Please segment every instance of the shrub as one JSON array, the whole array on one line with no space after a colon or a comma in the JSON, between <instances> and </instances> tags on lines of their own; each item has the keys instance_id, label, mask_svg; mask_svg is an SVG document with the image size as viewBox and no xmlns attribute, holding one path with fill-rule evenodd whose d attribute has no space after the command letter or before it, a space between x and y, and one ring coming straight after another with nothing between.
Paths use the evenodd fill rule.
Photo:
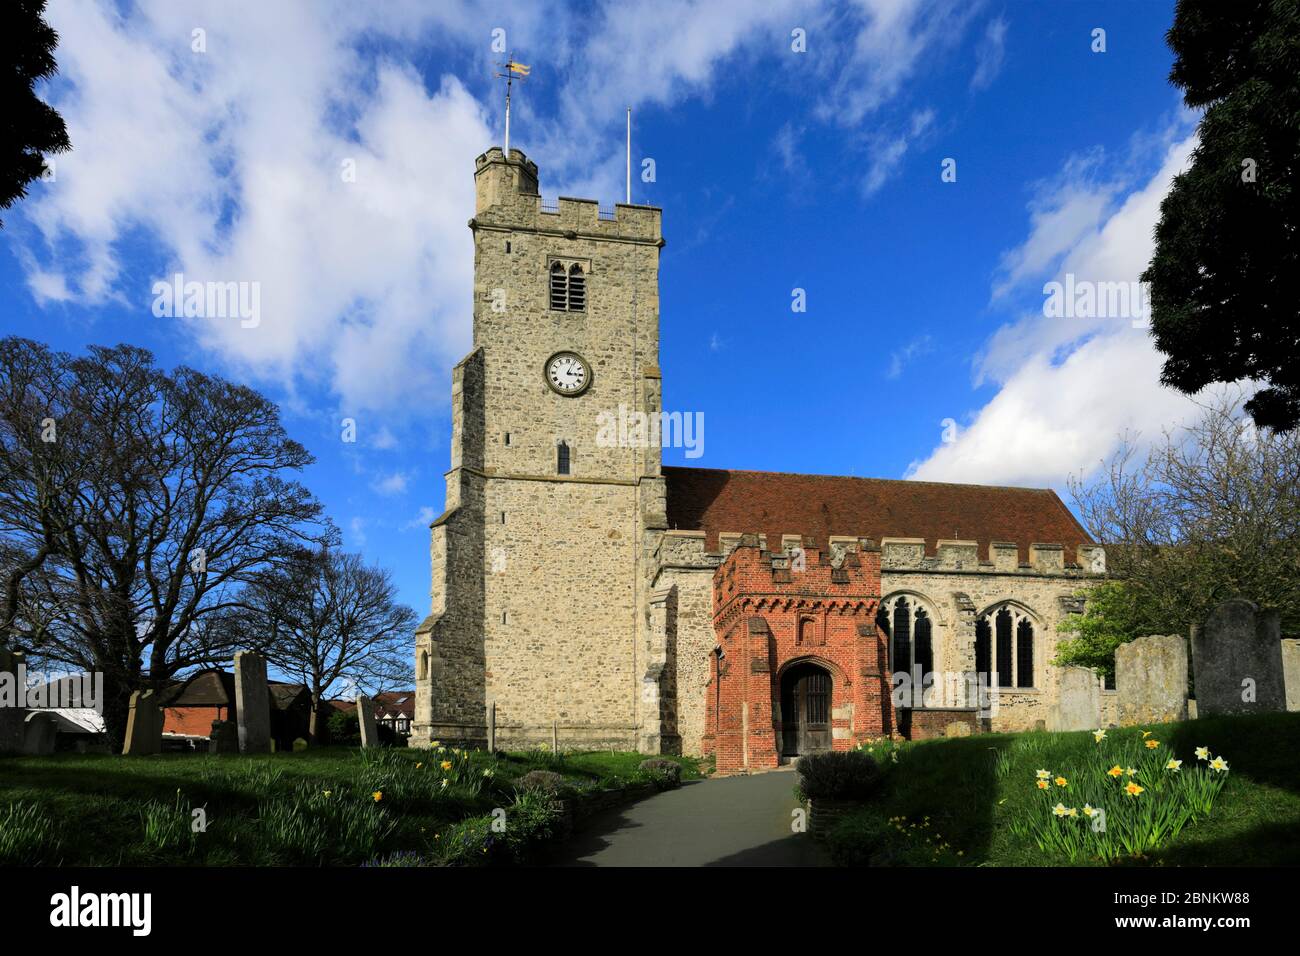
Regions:
<instances>
[{"instance_id":1,"label":"shrub","mask_svg":"<svg viewBox=\"0 0 1300 956\"><path fill-rule=\"evenodd\" d=\"M825 842L833 862L840 866L864 866L881 864L881 857L885 855L894 834L892 825L873 812L865 811L848 815L827 832Z\"/></svg>"},{"instance_id":2,"label":"shrub","mask_svg":"<svg viewBox=\"0 0 1300 956\"><path fill-rule=\"evenodd\" d=\"M11 866L19 865L28 866L57 864L60 846L56 824L52 817L36 804L19 802L9 804L0 811L0 865Z\"/></svg>"},{"instance_id":3,"label":"shrub","mask_svg":"<svg viewBox=\"0 0 1300 956\"><path fill-rule=\"evenodd\" d=\"M863 800L870 797L878 787L882 776L880 767L872 755L862 751L816 753L800 758L798 765L799 789L803 797L816 800Z\"/></svg>"},{"instance_id":4,"label":"shrub","mask_svg":"<svg viewBox=\"0 0 1300 956\"><path fill-rule=\"evenodd\" d=\"M566 782L563 776L555 772L544 770L533 770L518 778L516 785L521 791L541 791L554 794L566 789Z\"/></svg>"},{"instance_id":5,"label":"shrub","mask_svg":"<svg viewBox=\"0 0 1300 956\"><path fill-rule=\"evenodd\" d=\"M659 790L677 789L680 785L682 770L681 765L673 761L661 758L653 758L642 761L639 765L638 770L641 775L651 781Z\"/></svg>"}]
</instances>

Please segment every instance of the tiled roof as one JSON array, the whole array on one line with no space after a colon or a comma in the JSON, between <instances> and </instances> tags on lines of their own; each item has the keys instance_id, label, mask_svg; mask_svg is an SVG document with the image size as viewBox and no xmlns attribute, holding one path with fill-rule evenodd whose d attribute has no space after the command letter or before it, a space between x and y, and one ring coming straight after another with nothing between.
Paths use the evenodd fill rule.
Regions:
<instances>
[{"instance_id":1,"label":"tiled roof","mask_svg":"<svg viewBox=\"0 0 1300 956\"><path fill-rule=\"evenodd\" d=\"M779 551L782 534L811 536L819 546L826 547L828 536L855 536L871 538L925 538L927 553L935 553L938 540L978 540L980 557L987 560L990 541L1018 543L1021 561L1027 561L1029 543L1056 543L1066 546L1065 561L1074 562L1076 545L1092 543L1092 539L1052 490L834 476L705 469L665 466L668 524L671 529L706 532L706 548L716 551L718 532L766 534L769 548Z\"/></svg>"}]
</instances>

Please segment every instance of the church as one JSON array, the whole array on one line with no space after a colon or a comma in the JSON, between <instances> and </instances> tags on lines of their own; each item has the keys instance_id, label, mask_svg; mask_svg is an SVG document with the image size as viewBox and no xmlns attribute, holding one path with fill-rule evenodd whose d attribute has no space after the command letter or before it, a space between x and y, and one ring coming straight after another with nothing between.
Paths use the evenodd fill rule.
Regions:
<instances>
[{"instance_id":1,"label":"church","mask_svg":"<svg viewBox=\"0 0 1300 956\"><path fill-rule=\"evenodd\" d=\"M663 466L659 447L597 440L604 422L629 408L657 421L662 391L659 345L660 208L565 198L549 204L539 196L537 166L520 151L492 147L475 161L473 350L453 369L451 457L444 512L431 524L431 612L415 632L416 698L411 744L456 743L469 746L597 748L714 756L719 772L761 771L808 752L848 749L884 735L905 738L1052 727L1060 670L1052 664L1061 619L1081 609L1079 591L1105 576L1105 554L1052 490ZM1114 706L1113 692L1101 689L1103 715Z\"/></svg>"}]
</instances>

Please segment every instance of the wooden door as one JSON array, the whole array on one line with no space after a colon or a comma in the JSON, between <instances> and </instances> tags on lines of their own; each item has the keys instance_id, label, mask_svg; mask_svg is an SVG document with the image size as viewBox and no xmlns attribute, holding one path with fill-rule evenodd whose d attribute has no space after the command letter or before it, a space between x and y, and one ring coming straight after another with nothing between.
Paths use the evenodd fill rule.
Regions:
<instances>
[{"instance_id":1,"label":"wooden door","mask_svg":"<svg viewBox=\"0 0 1300 956\"><path fill-rule=\"evenodd\" d=\"M832 749L832 740L830 710L831 706L831 677L823 671L810 671L798 681L796 693L800 700L800 738L799 751L801 755L823 752Z\"/></svg>"}]
</instances>

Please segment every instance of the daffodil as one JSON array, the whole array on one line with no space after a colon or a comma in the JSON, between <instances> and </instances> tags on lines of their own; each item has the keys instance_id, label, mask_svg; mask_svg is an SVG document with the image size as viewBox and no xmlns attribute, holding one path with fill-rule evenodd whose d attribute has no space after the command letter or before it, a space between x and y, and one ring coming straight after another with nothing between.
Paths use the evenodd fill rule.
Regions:
<instances>
[{"instance_id":1,"label":"daffodil","mask_svg":"<svg viewBox=\"0 0 1300 956\"><path fill-rule=\"evenodd\" d=\"M1037 780L1037 786L1039 790L1046 790L1051 786L1047 780Z\"/></svg>"},{"instance_id":2,"label":"daffodil","mask_svg":"<svg viewBox=\"0 0 1300 956\"><path fill-rule=\"evenodd\" d=\"M424 766L423 762L417 762L415 766L416 770L422 769L423 765Z\"/></svg>"},{"instance_id":3,"label":"daffodil","mask_svg":"<svg viewBox=\"0 0 1300 956\"><path fill-rule=\"evenodd\" d=\"M447 778L443 778L440 785L440 789L446 789L449 784L449 780Z\"/></svg>"},{"instance_id":4,"label":"daffodil","mask_svg":"<svg viewBox=\"0 0 1300 956\"><path fill-rule=\"evenodd\" d=\"M1117 779L1119 776L1123 775L1124 771L1122 767L1117 764L1107 771L1107 774Z\"/></svg>"},{"instance_id":5,"label":"daffodil","mask_svg":"<svg viewBox=\"0 0 1300 956\"><path fill-rule=\"evenodd\" d=\"M1227 762L1221 757L1215 757L1209 764L1210 768L1216 771L1227 771L1229 768Z\"/></svg>"},{"instance_id":6,"label":"daffodil","mask_svg":"<svg viewBox=\"0 0 1300 956\"><path fill-rule=\"evenodd\" d=\"M325 790L321 792L324 794L322 795L327 798L331 796L332 792L331 790Z\"/></svg>"},{"instance_id":7,"label":"daffodil","mask_svg":"<svg viewBox=\"0 0 1300 956\"><path fill-rule=\"evenodd\" d=\"M379 803L382 799L383 795L382 791L375 791L372 795L374 801Z\"/></svg>"},{"instance_id":8,"label":"daffodil","mask_svg":"<svg viewBox=\"0 0 1300 956\"><path fill-rule=\"evenodd\" d=\"M1050 771L1042 769L1035 772L1038 779L1049 779L1051 775Z\"/></svg>"},{"instance_id":9,"label":"daffodil","mask_svg":"<svg viewBox=\"0 0 1300 956\"><path fill-rule=\"evenodd\" d=\"M1177 772L1180 771L1182 761L1177 759L1171 759L1165 764L1165 769Z\"/></svg>"},{"instance_id":10,"label":"daffodil","mask_svg":"<svg viewBox=\"0 0 1300 956\"><path fill-rule=\"evenodd\" d=\"M436 740L431 743L432 748L436 749L441 747L441 742Z\"/></svg>"},{"instance_id":11,"label":"daffodil","mask_svg":"<svg viewBox=\"0 0 1300 956\"><path fill-rule=\"evenodd\" d=\"M1128 767L1130 768L1126 768L1124 772L1126 776L1135 776L1138 772L1136 768Z\"/></svg>"},{"instance_id":12,"label":"daffodil","mask_svg":"<svg viewBox=\"0 0 1300 956\"><path fill-rule=\"evenodd\" d=\"M1154 749L1161 745L1159 741L1154 739L1150 739L1145 742L1145 746L1149 749Z\"/></svg>"},{"instance_id":13,"label":"daffodil","mask_svg":"<svg viewBox=\"0 0 1300 956\"><path fill-rule=\"evenodd\" d=\"M1083 811L1084 815L1090 818L1097 812L1096 808L1092 808L1090 804L1085 804Z\"/></svg>"},{"instance_id":14,"label":"daffodil","mask_svg":"<svg viewBox=\"0 0 1300 956\"><path fill-rule=\"evenodd\" d=\"M1070 812L1063 804L1058 802L1058 804L1053 808L1053 812L1056 816L1061 817L1069 816Z\"/></svg>"},{"instance_id":15,"label":"daffodil","mask_svg":"<svg viewBox=\"0 0 1300 956\"><path fill-rule=\"evenodd\" d=\"M1136 797L1141 793L1144 792L1144 788L1131 781L1124 787L1125 791L1128 795Z\"/></svg>"},{"instance_id":16,"label":"daffodil","mask_svg":"<svg viewBox=\"0 0 1300 956\"><path fill-rule=\"evenodd\" d=\"M1144 739L1151 736L1152 732L1143 730L1141 733Z\"/></svg>"},{"instance_id":17,"label":"daffodil","mask_svg":"<svg viewBox=\"0 0 1300 956\"><path fill-rule=\"evenodd\" d=\"M1098 729L1093 732L1094 739L1095 737L1095 742L1099 743L1106 738L1107 735L1105 729Z\"/></svg>"},{"instance_id":18,"label":"daffodil","mask_svg":"<svg viewBox=\"0 0 1300 956\"><path fill-rule=\"evenodd\" d=\"M1209 752L1208 747L1199 747L1195 749L1195 755L1198 760L1209 760Z\"/></svg>"},{"instance_id":19,"label":"daffodil","mask_svg":"<svg viewBox=\"0 0 1300 956\"><path fill-rule=\"evenodd\" d=\"M451 769L453 765L451 761L447 760L443 760L441 764L441 768L445 771Z\"/></svg>"},{"instance_id":20,"label":"daffodil","mask_svg":"<svg viewBox=\"0 0 1300 956\"><path fill-rule=\"evenodd\" d=\"M1067 786L1067 779L1062 776L1057 776L1053 782L1059 787L1063 787Z\"/></svg>"}]
</instances>

